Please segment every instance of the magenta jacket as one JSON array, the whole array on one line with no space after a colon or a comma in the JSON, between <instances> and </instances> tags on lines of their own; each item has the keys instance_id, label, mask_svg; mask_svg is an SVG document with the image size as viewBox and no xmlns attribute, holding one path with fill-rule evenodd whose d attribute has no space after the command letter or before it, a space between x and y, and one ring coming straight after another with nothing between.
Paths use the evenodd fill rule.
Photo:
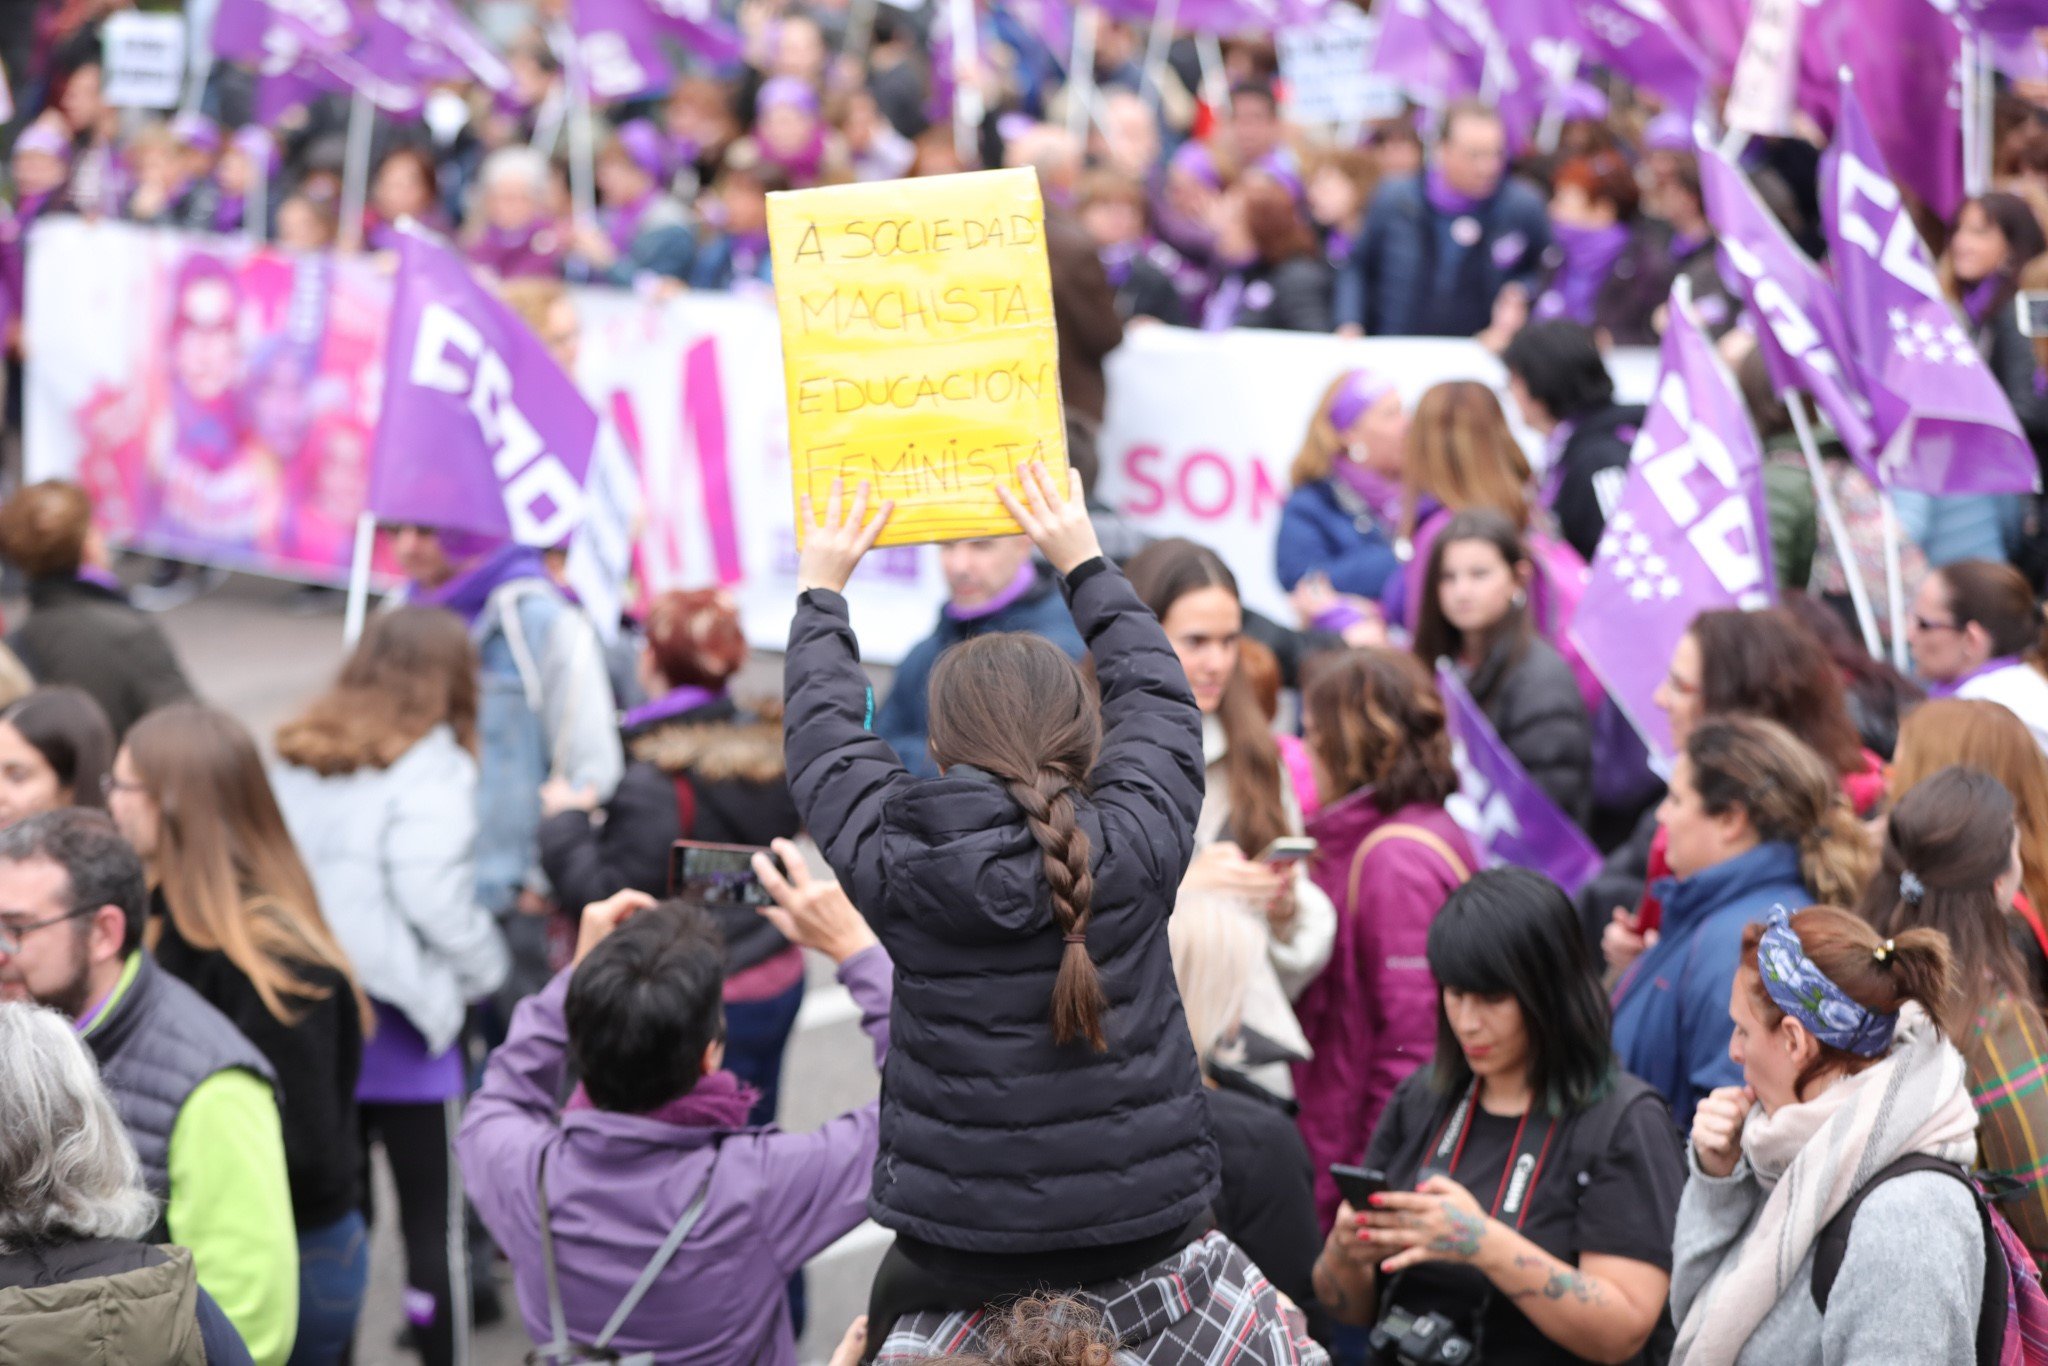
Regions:
<instances>
[{"instance_id":1,"label":"magenta jacket","mask_svg":"<svg viewBox=\"0 0 2048 1366\"><path fill-rule=\"evenodd\" d=\"M1436 987L1426 964L1428 926L1448 896L1478 866L1466 836L1441 806L1417 804L1384 814L1367 788L1325 807L1306 827L1319 843L1310 876L1339 909L1336 937L1330 964L1296 1001L1297 1016L1315 1056L1294 1068L1300 1125L1314 1166L1318 1214L1326 1231L1340 1202L1328 1165L1360 1162L1383 1109L1398 1084L1434 1054L1438 1015ZM1412 833L1389 833L1358 857L1373 833L1391 825L1426 830L1451 856Z\"/></svg>"}]
</instances>

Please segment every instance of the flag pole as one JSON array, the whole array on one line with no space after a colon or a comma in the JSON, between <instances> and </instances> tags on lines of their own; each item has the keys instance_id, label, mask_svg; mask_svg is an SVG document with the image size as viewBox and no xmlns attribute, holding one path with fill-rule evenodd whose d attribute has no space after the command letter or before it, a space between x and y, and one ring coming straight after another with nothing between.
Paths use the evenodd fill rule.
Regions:
<instances>
[{"instance_id":1,"label":"flag pole","mask_svg":"<svg viewBox=\"0 0 2048 1366\"><path fill-rule=\"evenodd\" d=\"M1085 147L1096 94L1094 66L1100 13L1094 4L1082 4L1075 13L1067 85L1067 121L1069 134Z\"/></svg>"},{"instance_id":2,"label":"flag pole","mask_svg":"<svg viewBox=\"0 0 2048 1366\"><path fill-rule=\"evenodd\" d=\"M266 241L268 233L269 184L269 155L254 159L249 202L245 208L243 228L245 236L257 243Z\"/></svg>"},{"instance_id":3,"label":"flag pole","mask_svg":"<svg viewBox=\"0 0 2048 1366\"><path fill-rule=\"evenodd\" d=\"M572 208L578 224L594 224L597 217L594 175L594 144L590 90L578 41L572 34L569 41L571 60L567 73L569 77L569 97L567 105L567 126Z\"/></svg>"},{"instance_id":4,"label":"flag pole","mask_svg":"<svg viewBox=\"0 0 2048 1366\"><path fill-rule=\"evenodd\" d=\"M1196 50L1200 66L1203 97L1213 111L1222 112L1228 100L1229 81L1218 38L1213 34L1204 33L1196 36Z\"/></svg>"},{"instance_id":5,"label":"flag pole","mask_svg":"<svg viewBox=\"0 0 2048 1366\"><path fill-rule=\"evenodd\" d=\"M952 57L955 81L953 108L955 151L964 165L974 165L979 159L979 131L985 110L980 80L979 38L973 0L948 0L947 11L952 43ZM966 82L959 78L963 69L973 72L975 79Z\"/></svg>"},{"instance_id":6,"label":"flag pole","mask_svg":"<svg viewBox=\"0 0 2048 1366\"><path fill-rule=\"evenodd\" d=\"M373 514L367 508L358 514L351 565L344 625L344 643L352 648L361 636L366 620L369 584L374 547L376 522Z\"/></svg>"},{"instance_id":7,"label":"flag pole","mask_svg":"<svg viewBox=\"0 0 2048 1366\"><path fill-rule=\"evenodd\" d=\"M871 48L878 4L878 0L853 0L849 12L847 35L843 52L865 70L867 57Z\"/></svg>"},{"instance_id":8,"label":"flag pole","mask_svg":"<svg viewBox=\"0 0 2048 1366\"><path fill-rule=\"evenodd\" d=\"M1904 597L1899 528L1893 496L1889 488L1880 488L1880 501L1889 613L1892 629L1891 652L1893 666L1903 673L1908 669Z\"/></svg>"},{"instance_id":9,"label":"flag pole","mask_svg":"<svg viewBox=\"0 0 2048 1366\"><path fill-rule=\"evenodd\" d=\"M1564 120L1564 103L1567 87L1576 79L1581 60L1579 45L1569 41L1562 44L1551 78L1550 88L1546 96L1536 135L1536 145L1539 151L1547 155L1556 152Z\"/></svg>"},{"instance_id":10,"label":"flag pole","mask_svg":"<svg viewBox=\"0 0 2048 1366\"><path fill-rule=\"evenodd\" d=\"M1956 22L1961 36L1960 72L1961 115L1958 123L1961 140L1961 159L1965 195L1975 196L1984 192L1983 161L1980 150L1982 139L1980 128L1981 109L1978 94L1980 72L1975 37L1958 18Z\"/></svg>"},{"instance_id":11,"label":"flag pole","mask_svg":"<svg viewBox=\"0 0 2048 1366\"><path fill-rule=\"evenodd\" d=\"M1804 456L1822 516L1842 567L1867 651L1873 659L1883 659L1882 638L1864 579L1824 466L1803 397L1796 389L1788 386L1780 390L1779 397L1787 409Z\"/></svg>"},{"instance_id":12,"label":"flag pole","mask_svg":"<svg viewBox=\"0 0 2048 1366\"><path fill-rule=\"evenodd\" d=\"M1997 153L1995 129L1996 69L1991 37L1979 32L1975 35L1978 63L1978 130L1979 154L1978 171L1981 181L1981 191L1990 188Z\"/></svg>"},{"instance_id":13,"label":"flag pole","mask_svg":"<svg viewBox=\"0 0 2048 1366\"><path fill-rule=\"evenodd\" d=\"M1165 63L1179 18L1180 0L1157 0L1143 62L1141 82L1145 87L1144 96L1157 115L1161 111L1163 100L1160 73Z\"/></svg>"},{"instance_id":14,"label":"flag pole","mask_svg":"<svg viewBox=\"0 0 2048 1366\"><path fill-rule=\"evenodd\" d=\"M359 89L352 94L346 141L338 239L342 250L353 251L361 249L374 117L374 108L368 96Z\"/></svg>"}]
</instances>

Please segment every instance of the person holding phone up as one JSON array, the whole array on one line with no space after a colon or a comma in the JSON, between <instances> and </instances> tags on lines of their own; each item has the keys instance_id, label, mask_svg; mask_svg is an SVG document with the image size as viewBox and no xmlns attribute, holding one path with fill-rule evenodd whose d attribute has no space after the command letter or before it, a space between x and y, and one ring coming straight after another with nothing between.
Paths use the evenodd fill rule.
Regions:
<instances>
[{"instance_id":1,"label":"person holding phone up","mask_svg":"<svg viewBox=\"0 0 2048 1366\"><path fill-rule=\"evenodd\" d=\"M1377 1324L1378 1361L1402 1361L1398 1339L1437 1315L1432 1337L1461 1336L1488 1365L1635 1361L1652 1339L1669 1287L1672 1232L1683 1180L1683 1160L1668 1108L1650 1087L1620 1071L1610 1045L1606 1001L1570 902L1554 883L1525 869L1482 871L1451 896L1428 930L1427 964L1440 985L1436 1060L1398 1087L1365 1152L1366 1173L1336 1169L1345 1187L1370 1174L1385 1179L1360 1210L1346 1201L1313 1272L1317 1298L1338 1323Z\"/></svg>"}]
</instances>

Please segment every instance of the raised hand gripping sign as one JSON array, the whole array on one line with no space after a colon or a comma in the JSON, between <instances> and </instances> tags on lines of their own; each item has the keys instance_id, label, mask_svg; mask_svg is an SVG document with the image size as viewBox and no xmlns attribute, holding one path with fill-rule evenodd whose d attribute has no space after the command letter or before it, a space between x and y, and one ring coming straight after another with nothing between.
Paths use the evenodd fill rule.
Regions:
<instances>
[{"instance_id":1,"label":"raised hand gripping sign","mask_svg":"<svg viewBox=\"0 0 2048 1366\"><path fill-rule=\"evenodd\" d=\"M1066 445L1042 208L1035 172L1017 169L770 194L768 222L783 343L794 495L823 508L834 477L872 484L875 498L897 505L880 544L889 545L1018 534L1019 528L994 495L998 482L1015 488L1022 465L1044 460L1062 488L1066 479Z\"/></svg>"}]
</instances>

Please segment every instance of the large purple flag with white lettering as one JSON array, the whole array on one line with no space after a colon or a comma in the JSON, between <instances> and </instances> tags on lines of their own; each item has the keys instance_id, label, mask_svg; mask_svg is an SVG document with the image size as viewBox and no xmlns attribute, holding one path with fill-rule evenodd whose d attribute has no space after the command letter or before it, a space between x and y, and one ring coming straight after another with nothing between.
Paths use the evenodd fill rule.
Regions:
<instances>
[{"instance_id":1,"label":"large purple flag with white lettering","mask_svg":"<svg viewBox=\"0 0 2048 1366\"><path fill-rule=\"evenodd\" d=\"M1446 805L1452 816L1472 836L1488 866L1519 866L1544 874L1573 895L1602 867L1602 855L1584 833L1562 812L1509 751L1452 667L1440 660L1436 673L1461 788Z\"/></svg>"},{"instance_id":2,"label":"large purple flag with white lettering","mask_svg":"<svg viewBox=\"0 0 2048 1366\"><path fill-rule=\"evenodd\" d=\"M1892 178L1912 191L1948 222L1962 201L1960 35L1950 0L1802 0L1800 108L1840 135L1841 71L1848 68L1865 89L1882 95L1862 111L1873 145L1882 149Z\"/></svg>"},{"instance_id":3,"label":"large purple flag with white lettering","mask_svg":"<svg viewBox=\"0 0 2048 1366\"><path fill-rule=\"evenodd\" d=\"M1434 107L1471 92L1477 87L1468 83L1469 74L1452 61L1451 55L1438 38L1435 28L1435 8L1432 0L1379 0L1373 11L1381 24L1369 68L1370 73L1395 83L1412 101Z\"/></svg>"},{"instance_id":4,"label":"large purple flag with white lettering","mask_svg":"<svg viewBox=\"0 0 2048 1366\"><path fill-rule=\"evenodd\" d=\"M235 61L256 63L275 53L274 32L284 35L294 50L329 53L345 50L360 40L360 26L348 0L295 0L291 3L279 3L274 0L220 0L211 31L211 44L217 55Z\"/></svg>"},{"instance_id":5,"label":"large purple flag with white lettering","mask_svg":"<svg viewBox=\"0 0 2048 1366\"><path fill-rule=\"evenodd\" d=\"M724 18L714 0L649 0L656 22L675 34L698 60L714 65L725 65L739 61L744 52L744 40L736 28Z\"/></svg>"},{"instance_id":6,"label":"large purple flag with white lettering","mask_svg":"<svg viewBox=\"0 0 2048 1366\"><path fill-rule=\"evenodd\" d=\"M1767 606L1773 596L1760 447L1743 401L1690 311L1674 301L1662 343L1657 387L1631 454L1626 484L1593 556L1586 590L1571 628L1581 652L1655 757L1668 760L1674 751L1667 719L1652 700L1677 644L1699 611Z\"/></svg>"},{"instance_id":7,"label":"large purple flag with white lettering","mask_svg":"<svg viewBox=\"0 0 2048 1366\"><path fill-rule=\"evenodd\" d=\"M1708 59L1676 22L1662 0L1514 0L1495 9L1500 31L1513 50L1535 54L1534 66L1542 70L1553 65L1543 57L1543 44L1573 44L1585 64L1607 67L1638 86L1656 93L1668 107L1692 111L1708 78Z\"/></svg>"},{"instance_id":8,"label":"large purple flag with white lettering","mask_svg":"<svg viewBox=\"0 0 2048 1366\"><path fill-rule=\"evenodd\" d=\"M657 36L654 13L643 0L577 0L573 7L573 23L583 80L592 99L601 104L634 98L666 89L674 83L674 72Z\"/></svg>"},{"instance_id":9,"label":"large purple flag with white lettering","mask_svg":"<svg viewBox=\"0 0 2048 1366\"><path fill-rule=\"evenodd\" d=\"M511 69L448 0L374 0L374 19L398 39L388 36L377 60L389 60L382 52L394 53L397 59L380 73L389 78L424 85L435 82L474 79L496 93L511 89Z\"/></svg>"},{"instance_id":10,"label":"large purple flag with white lettering","mask_svg":"<svg viewBox=\"0 0 2048 1366\"><path fill-rule=\"evenodd\" d=\"M1849 452L1874 480L1877 476L1875 437L1855 366L1849 332L1839 301L1813 261L1793 243L1769 209L1756 196L1746 177L1709 145L1702 145L1697 155L1707 212L1718 237L1722 276L1740 291L1756 323L1755 329L1775 388L1799 388L1814 398Z\"/></svg>"},{"instance_id":11,"label":"large purple flag with white lettering","mask_svg":"<svg viewBox=\"0 0 2048 1366\"><path fill-rule=\"evenodd\" d=\"M1822 208L1834 276L1863 388L1871 403L1880 476L1891 486L1931 493L2025 492L2038 488L2038 465L2009 402L1942 290L1927 252L1866 121L1853 86L1844 86L1836 135L1822 159Z\"/></svg>"},{"instance_id":12,"label":"large purple flag with white lettering","mask_svg":"<svg viewBox=\"0 0 2048 1366\"><path fill-rule=\"evenodd\" d=\"M582 516L584 485L598 428L598 417L538 338L509 308L479 283L459 256L434 242L408 234L399 245L400 263L387 350L385 387L373 460L368 506L380 521L468 531L550 547L565 541Z\"/></svg>"}]
</instances>

